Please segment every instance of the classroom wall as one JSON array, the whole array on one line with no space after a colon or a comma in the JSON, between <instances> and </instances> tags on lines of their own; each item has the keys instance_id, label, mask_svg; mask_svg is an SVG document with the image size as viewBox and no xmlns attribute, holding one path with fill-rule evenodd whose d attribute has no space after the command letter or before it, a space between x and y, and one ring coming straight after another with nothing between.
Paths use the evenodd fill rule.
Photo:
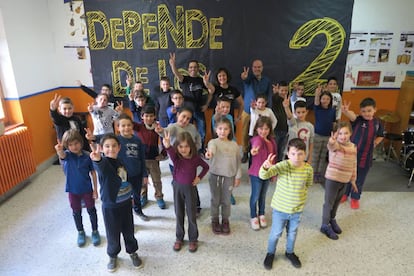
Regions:
<instances>
[{"instance_id":1,"label":"classroom wall","mask_svg":"<svg viewBox=\"0 0 414 276\"><path fill-rule=\"evenodd\" d=\"M6 100L6 109L11 115L12 123L24 123L30 127L33 137L33 145L36 163L39 165L53 157L55 140L54 132L48 113L49 103L55 93L72 98L75 103L75 111L86 111L87 102L93 100L77 88L73 88L76 79L87 85L92 85L89 61L68 59L63 48L63 33L66 29L66 12L63 8L63 1L55 1L41 0L36 1L24 0L19 1L11 0L1 0L0 5L0 53L8 53L8 59L0 56L0 71L3 81L2 85ZM376 27L383 29L394 28L401 25L401 30L409 30L414 24L414 18L405 14L414 9L414 2L409 0L399 0L391 2L387 0L355 0L352 28L356 30ZM343 98L352 102L351 108L357 111L360 100L367 96L374 97L377 101L379 109L386 109L395 110L399 90L355 89L349 92L344 92ZM240 142L239 132L237 136Z\"/></svg>"}]
</instances>

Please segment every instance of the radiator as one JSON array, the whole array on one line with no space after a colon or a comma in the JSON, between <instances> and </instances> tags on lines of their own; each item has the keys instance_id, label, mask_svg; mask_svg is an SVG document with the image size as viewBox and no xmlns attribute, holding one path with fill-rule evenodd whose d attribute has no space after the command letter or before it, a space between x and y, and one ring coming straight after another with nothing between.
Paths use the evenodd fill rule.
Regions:
<instances>
[{"instance_id":1,"label":"radiator","mask_svg":"<svg viewBox=\"0 0 414 276\"><path fill-rule=\"evenodd\" d=\"M0 136L0 196L4 195L8 191L20 183L27 179L36 171L36 167L32 147L31 136L27 127L21 126L7 132L2 136Z\"/></svg>"}]
</instances>

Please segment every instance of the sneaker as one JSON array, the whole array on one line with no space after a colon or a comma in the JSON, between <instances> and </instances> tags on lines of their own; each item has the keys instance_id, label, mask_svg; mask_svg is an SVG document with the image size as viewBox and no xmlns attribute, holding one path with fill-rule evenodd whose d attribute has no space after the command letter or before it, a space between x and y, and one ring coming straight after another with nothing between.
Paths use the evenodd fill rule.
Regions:
<instances>
[{"instance_id":1,"label":"sneaker","mask_svg":"<svg viewBox=\"0 0 414 276\"><path fill-rule=\"evenodd\" d=\"M180 251L182 247L182 244L183 242L179 240L176 240L174 244L173 249L175 251Z\"/></svg>"},{"instance_id":2,"label":"sneaker","mask_svg":"<svg viewBox=\"0 0 414 276\"><path fill-rule=\"evenodd\" d=\"M285 255L290 261L293 266L297 268L300 268L301 267L301 263L298 257L298 256L295 255L295 253L287 253L286 251Z\"/></svg>"},{"instance_id":3,"label":"sneaker","mask_svg":"<svg viewBox=\"0 0 414 276\"><path fill-rule=\"evenodd\" d=\"M140 199L141 207L142 208L144 208L148 202L147 196L143 195L142 195Z\"/></svg>"},{"instance_id":4,"label":"sneaker","mask_svg":"<svg viewBox=\"0 0 414 276\"><path fill-rule=\"evenodd\" d=\"M337 223L335 219L331 219L330 221L330 225L331 225L333 231L337 234L341 234L342 232L341 228L340 227Z\"/></svg>"},{"instance_id":5,"label":"sneaker","mask_svg":"<svg viewBox=\"0 0 414 276\"><path fill-rule=\"evenodd\" d=\"M272 267L275 255L270 253L267 253L267 254L264 260L264 265L265 269L270 270L272 269Z\"/></svg>"},{"instance_id":6,"label":"sneaker","mask_svg":"<svg viewBox=\"0 0 414 276\"><path fill-rule=\"evenodd\" d=\"M248 160L248 153L246 152L244 152L241 160L241 163L246 163Z\"/></svg>"},{"instance_id":7,"label":"sneaker","mask_svg":"<svg viewBox=\"0 0 414 276\"><path fill-rule=\"evenodd\" d=\"M86 236L84 231L79 231L78 234L77 243L79 247L81 247L85 245L86 243Z\"/></svg>"},{"instance_id":8,"label":"sneaker","mask_svg":"<svg viewBox=\"0 0 414 276\"><path fill-rule=\"evenodd\" d=\"M143 221L149 221L149 217L145 215L142 211L140 212L139 212L135 210L136 215Z\"/></svg>"},{"instance_id":9,"label":"sneaker","mask_svg":"<svg viewBox=\"0 0 414 276\"><path fill-rule=\"evenodd\" d=\"M215 234L221 234L222 232L221 226L220 226L218 218L214 218L213 220L212 218L212 224L211 222L212 228L212 232Z\"/></svg>"},{"instance_id":10,"label":"sneaker","mask_svg":"<svg viewBox=\"0 0 414 276\"><path fill-rule=\"evenodd\" d=\"M230 199L231 205L235 205L236 203L235 196L234 198L233 194L231 194Z\"/></svg>"},{"instance_id":11,"label":"sneaker","mask_svg":"<svg viewBox=\"0 0 414 276\"><path fill-rule=\"evenodd\" d=\"M340 203L343 203L347 201L348 197L347 195L343 195L340 201Z\"/></svg>"},{"instance_id":12,"label":"sneaker","mask_svg":"<svg viewBox=\"0 0 414 276\"><path fill-rule=\"evenodd\" d=\"M321 226L320 231L323 233L329 238L333 240L337 240L338 238L337 234L333 231L332 227L329 225L324 224L324 225Z\"/></svg>"},{"instance_id":13,"label":"sneaker","mask_svg":"<svg viewBox=\"0 0 414 276\"><path fill-rule=\"evenodd\" d=\"M91 237L92 243L94 246L98 246L101 242L100 234L99 234L98 230L94 230L96 231L93 231Z\"/></svg>"},{"instance_id":14,"label":"sneaker","mask_svg":"<svg viewBox=\"0 0 414 276\"><path fill-rule=\"evenodd\" d=\"M230 229L229 220L227 219L223 219L222 222L222 232L225 236L226 235L230 234Z\"/></svg>"},{"instance_id":15,"label":"sneaker","mask_svg":"<svg viewBox=\"0 0 414 276\"><path fill-rule=\"evenodd\" d=\"M164 200L162 198L158 198L160 199L157 199L157 203L160 209L166 209L166 205Z\"/></svg>"},{"instance_id":16,"label":"sneaker","mask_svg":"<svg viewBox=\"0 0 414 276\"><path fill-rule=\"evenodd\" d=\"M355 199L351 199L351 203L350 204L352 209L359 209L359 200Z\"/></svg>"},{"instance_id":17,"label":"sneaker","mask_svg":"<svg viewBox=\"0 0 414 276\"><path fill-rule=\"evenodd\" d=\"M265 228L267 227L267 223L266 219L264 215L261 215L260 217L259 215L260 227Z\"/></svg>"},{"instance_id":18,"label":"sneaker","mask_svg":"<svg viewBox=\"0 0 414 276\"><path fill-rule=\"evenodd\" d=\"M110 272L114 272L116 270L117 266L117 260L116 256L115 258L110 257L109 261L107 265L107 270Z\"/></svg>"},{"instance_id":19,"label":"sneaker","mask_svg":"<svg viewBox=\"0 0 414 276\"><path fill-rule=\"evenodd\" d=\"M141 268L143 266L143 262L142 261L139 257L137 253L134 253L130 254L130 257L132 261L134 267L139 268Z\"/></svg>"},{"instance_id":20,"label":"sneaker","mask_svg":"<svg viewBox=\"0 0 414 276\"><path fill-rule=\"evenodd\" d=\"M256 216L255 218L251 218L250 224L251 222L251 228L256 231L260 229L259 219Z\"/></svg>"},{"instance_id":21,"label":"sneaker","mask_svg":"<svg viewBox=\"0 0 414 276\"><path fill-rule=\"evenodd\" d=\"M189 252L193 253L197 251L198 247L198 242L196 241L190 241L189 246Z\"/></svg>"}]
</instances>

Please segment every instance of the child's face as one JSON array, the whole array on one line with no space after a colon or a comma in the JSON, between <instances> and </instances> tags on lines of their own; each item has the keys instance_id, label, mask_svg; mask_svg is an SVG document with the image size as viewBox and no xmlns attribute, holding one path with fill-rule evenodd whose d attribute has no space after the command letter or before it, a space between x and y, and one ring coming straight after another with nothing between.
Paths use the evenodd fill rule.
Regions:
<instances>
[{"instance_id":1,"label":"child's face","mask_svg":"<svg viewBox=\"0 0 414 276\"><path fill-rule=\"evenodd\" d=\"M285 98L288 94L288 86L280 86L279 89L279 96L283 98Z\"/></svg>"},{"instance_id":2,"label":"child's face","mask_svg":"<svg viewBox=\"0 0 414 276\"><path fill-rule=\"evenodd\" d=\"M376 110L376 108L372 106L366 106L361 108L360 109L360 115L366 120L372 120L374 117Z\"/></svg>"},{"instance_id":3,"label":"child's face","mask_svg":"<svg viewBox=\"0 0 414 276\"><path fill-rule=\"evenodd\" d=\"M178 114L177 119L177 123L180 127L184 127L188 126L189 123L192 117L192 114L188 111L183 111L179 113Z\"/></svg>"},{"instance_id":4,"label":"child's face","mask_svg":"<svg viewBox=\"0 0 414 276\"><path fill-rule=\"evenodd\" d=\"M231 106L230 102L223 101L222 100L219 104L220 113L223 115L225 115L229 114Z\"/></svg>"},{"instance_id":5,"label":"child's face","mask_svg":"<svg viewBox=\"0 0 414 276\"><path fill-rule=\"evenodd\" d=\"M135 97L135 102L137 106L142 107L146 104L146 98L144 97L137 97L136 99Z\"/></svg>"},{"instance_id":6,"label":"child's face","mask_svg":"<svg viewBox=\"0 0 414 276\"><path fill-rule=\"evenodd\" d=\"M287 154L288 158L293 165L294 166L298 167L303 165L305 162L306 154L304 150L300 150L294 147L289 147Z\"/></svg>"},{"instance_id":7,"label":"child's face","mask_svg":"<svg viewBox=\"0 0 414 276\"><path fill-rule=\"evenodd\" d=\"M174 94L171 99L175 107L176 106L182 106L182 105L184 101L184 99L182 95L180 94Z\"/></svg>"},{"instance_id":8,"label":"child's face","mask_svg":"<svg viewBox=\"0 0 414 276\"><path fill-rule=\"evenodd\" d=\"M117 158L119 152L121 147L120 146L115 139L106 139L103 144L102 147L102 151L106 157L109 157L115 159Z\"/></svg>"},{"instance_id":9,"label":"child's face","mask_svg":"<svg viewBox=\"0 0 414 276\"><path fill-rule=\"evenodd\" d=\"M270 127L266 124L265 124L262 126L257 128L257 132L259 136L263 138L267 138L270 132Z\"/></svg>"},{"instance_id":10,"label":"child's face","mask_svg":"<svg viewBox=\"0 0 414 276\"><path fill-rule=\"evenodd\" d=\"M80 154L82 150L82 145L80 141L76 140L69 142L68 143L68 150L73 153L76 154Z\"/></svg>"},{"instance_id":11,"label":"child's face","mask_svg":"<svg viewBox=\"0 0 414 276\"><path fill-rule=\"evenodd\" d=\"M347 127L341 127L343 128L339 129L337 139L338 143L343 144L345 144L349 142L350 141L351 133L350 129Z\"/></svg>"},{"instance_id":12,"label":"child's face","mask_svg":"<svg viewBox=\"0 0 414 276\"><path fill-rule=\"evenodd\" d=\"M111 93L111 89L106 86L102 86L101 89L100 93L105 94L109 96Z\"/></svg>"},{"instance_id":13,"label":"child's face","mask_svg":"<svg viewBox=\"0 0 414 276\"><path fill-rule=\"evenodd\" d=\"M134 85L134 89L132 90L136 90L140 91L144 90L143 84L141 83L135 83Z\"/></svg>"},{"instance_id":14,"label":"child's face","mask_svg":"<svg viewBox=\"0 0 414 276\"><path fill-rule=\"evenodd\" d=\"M99 95L96 99L97 105L99 108L106 107L108 104L108 98L104 95Z\"/></svg>"},{"instance_id":15,"label":"child's face","mask_svg":"<svg viewBox=\"0 0 414 276\"><path fill-rule=\"evenodd\" d=\"M337 92L338 88L337 81L335 80L330 80L327 84L327 90L332 93Z\"/></svg>"},{"instance_id":16,"label":"child's face","mask_svg":"<svg viewBox=\"0 0 414 276\"><path fill-rule=\"evenodd\" d=\"M323 95L320 99L321 106L324 108L328 108L330 103L331 99L328 95Z\"/></svg>"},{"instance_id":17,"label":"child's face","mask_svg":"<svg viewBox=\"0 0 414 276\"><path fill-rule=\"evenodd\" d=\"M267 101L263 98L258 98L256 101L256 108L259 110L264 110L266 107Z\"/></svg>"},{"instance_id":18,"label":"child's face","mask_svg":"<svg viewBox=\"0 0 414 276\"><path fill-rule=\"evenodd\" d=\"M146 113L142 114L142 119L144 123L144 124L148 125L152 125L155 121L155 114L151 113Z\"/></svg>"},{"instance_id":19,"label":"child's face","mask_svg":"<svg viewBox=\"0 0 414 276\"><path fill-rule=\"evenodd\" d=\"M199 71L199 67L198 63L194 62L190 62L188 68L188 72L190 77L195 77L197 76Z\"/></svg>"},{"instance_id":20,"label":"child's face","mask_svg":"<svg viewBox=\"0 0 414 276\"><path fill-rule=\"evenodd\" d=\"M170 89L170 85L169 81L163 80L161 80L160 83L160 87L163 92L168 92Z\"/></svg>"},{"instance_id":21,"label":"child's face","mask_svg":"<svg viewBox=\"0 0 414 276\"><path fill-rule=\"evenodd\" d=\"M308 112L306 108L304 107L299 107L295 109L295 113L296 117L299 121L304 121L306 120L306 116Z\"/></svg>"},{"instance_id":22,"label":"child's face","mask_svg":"<svg viewBox=\"0 0 414 276\"><path fill-rule=\"evenodd\" d=\"M120 133L121 136L126 137L132 137L133 133L133 126L132 122L128 119L120 119L118 122L118 129Z\"/></svg>"},{"instance_id":23,"label":"child's face","mask_svg":"<svg viewBox=\"0 0 414 276\"><path fill-rule=\"evenodd\" d=\"M59 105L59 110L62 115L68 118L70 118L73 114L73 105L69 103L63 103Z\"/></svg>"},{"instance_id":24,"label":"child's face","mask_svg":"<svg viewBox=\"0 0 414 276\"><path fill-rule=\"evenodd\" d=\"M177 146L177 150L180 155L184 158L190 158L191 150L191 148L189 144L185 141L184 141Z\"/></svg>"},{"instance_id":25,"label":"child's face","mask_svg":"<svg viewBox=\"0 0 414 276\"><path fill-rule=\"evenodd\" d=\"M225 84L227 84L228 80L228 77L226 73L222 71L218 73L217 76L218 81L220 85Z\"/></svg>"},{"instance_id":26,"label":"child's face","mask_svg":"<svg viewBox=\"0 0 414 276\"><path fill-rule=\"evenodd\" d=\"M302 85L297 85L296 90L296 94L298 97L302 97L304 93L304 86Z\"/></svg>"},{"instance_id":27,"label":"child's face","mask_svg":"<svg viewBox=\"0 0 414 276\"><path fill-rule=\"evenodd\" d=\"M219 139L225 139L227 140L229 135L231 131L231 127L226 123L221 123L216 126L216 132Z\"/></svg>"}]
</instances>

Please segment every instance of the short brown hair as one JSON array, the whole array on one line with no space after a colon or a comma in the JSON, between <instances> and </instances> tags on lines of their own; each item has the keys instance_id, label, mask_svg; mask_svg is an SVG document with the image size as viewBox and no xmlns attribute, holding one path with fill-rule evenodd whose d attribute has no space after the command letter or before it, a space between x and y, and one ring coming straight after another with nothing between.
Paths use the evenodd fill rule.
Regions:
<instances>
[{"instance_id":1,"label":"short brown hair","mask_svg":"<svg viewBox=\"0 0 414 276\"><path fill-rule=\"evenodd\" d=\"M65 148L68 148L68 144L72 142L76 141L80 142L82 149L83 147L83 139L80 133L75 129L70 129L66 131L65 132L62 137L62 143Z\"/></svg>"}]
</instances>

